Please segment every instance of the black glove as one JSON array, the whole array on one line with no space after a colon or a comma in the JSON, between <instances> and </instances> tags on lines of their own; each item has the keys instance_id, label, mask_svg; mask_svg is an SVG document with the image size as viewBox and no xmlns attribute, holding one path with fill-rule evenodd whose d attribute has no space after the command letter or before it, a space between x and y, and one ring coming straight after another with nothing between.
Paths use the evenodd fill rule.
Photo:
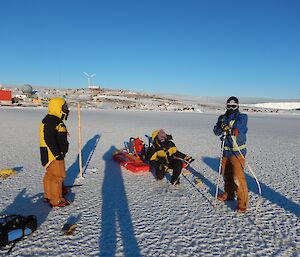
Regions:
<instances>
[{"instance_id":1,"label":"black glove","mask_svg":"<svg viewBox=\"0 0 300 257\"><path fill-rule=\"evenodd\" d=\"M168 172L169 171L169 167L163 164L160 164L159 166L159 170L163 171L164 172Z\"/></svg>"},{"instance_id":2,"label":"black glove","mask_svg":"<svg viewBox=\"0 0 300 257\"><path fill-rule=\"evenodd\" d=\"M167 141L173 140L173 139L172 135L167 134Z\"/></svg>"},{"instance_id":3,"label":"black glove","mask_svg":"<svg viewBox=\"0 0 300 257\"><path fill-rule=\"evenodd\" d=\"M185 156L184 160L189 163L193 163L191 162L195 161L195 159L189 156Z\"/></svg>"},{"instance_id":4,"label":"black glove","mask_svg":"<svg viewBox=\"0 0 300 257\"><path fill-rule=\"evenodd\" d=\"M221 123L220 127L222 130L224 132L228 134L232 133L231 132L231 128L225 123Z\"/></svg>"}]
</instances>

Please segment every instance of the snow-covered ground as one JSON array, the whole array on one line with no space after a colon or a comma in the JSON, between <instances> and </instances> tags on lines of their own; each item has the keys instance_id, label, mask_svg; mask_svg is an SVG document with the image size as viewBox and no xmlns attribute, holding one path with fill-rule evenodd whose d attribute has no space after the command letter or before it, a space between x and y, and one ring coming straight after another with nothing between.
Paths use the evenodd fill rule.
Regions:
<instances>
[{"instance_id":1,"label":"snow-covered ground","mask_svg":"<svg viewBox=\"0 0 300 257\"><path fill-rule=\"evenodd\" d=\"M47 109L27 108L0 108L1 149L0 169L14 168L20 171L15 175L0 181L1 195L0 209L2 214L16 213L25 215L34 214L38 217L38 229L29 237L17 243L10 256L125 256L129 257L142 256L186 257L203 256L299 256L300 248L300 185L299 181L300 161L299 157L300 147L300 115L249 113L248 153L247 158L262 185L262 196L260 199L254 178L247 171L247 178L250 195L250 210L245 214L238 214L233 211L234 205L219 203L215 209L211 204L214 197L220 150L220 141L212 132L212 128L215 123L219 113L194 113L94 110L82 110L82 124L84 176L83 187L73 187L68 197L73 203L68 208L52 209L42 201L43 193L42 181L44 172L39 159L39 138L38 133L39 123L46 114ZM203 180L203 188L197 189L189 182L191 175L181 178L181 185L177 189L170 186L166 178L162 183L156 182L151 173L136 175L122 169L110 157L114 150L123 147L125 141L134 136L144 137L159 128L163 128L173 135L174 141L180 150L197 159L192 165L192 171ZM66 122L70 132L70 149L66 159L68 174L67 184L73 183L78 171L77 122L76 110L71 110L70 119ZM62 236L61 227L68 221L76 222L78 226L74 236ZM258 200L262 201L256 216L254 208ZM0 255L6 254L2 249Z\"/></svg>"}]
</instances>

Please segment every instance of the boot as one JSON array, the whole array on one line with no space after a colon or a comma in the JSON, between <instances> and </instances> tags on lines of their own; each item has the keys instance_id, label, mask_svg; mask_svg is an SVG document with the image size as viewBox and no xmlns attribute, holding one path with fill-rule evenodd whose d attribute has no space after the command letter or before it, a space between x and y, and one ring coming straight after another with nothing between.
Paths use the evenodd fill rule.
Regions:
<instances>
[{"instance_id":1,"label":"boot","mask_svg":"<svg viewBox=\"0 0 300 257\"><path fill-rule=\"evenodd\" d=\"M225 201L229 201L234 200L234 197L228 197L228 195L225 191L223 194L219 194L217 197L218 200L224 202Z\"/></svg>"},{"instance_id":2,"label":"boot","mask_svg":"<svg viewBox=\"0 0 300 257\"><path fill-rule=\"evenodd\" d=\"M53 208L54 207L63 207L67 206L71 204L70 201L69 201L65 199L60 201L56 204L51 204L49 205Z\"/></svg>"},{"instance_id":3,"label":"boot","mask_svg":"<svg viewBox=\"0 0 300 257\"><path fill-rule=\"evenodd\" d=\"M240 208L238 207L234 210L238 213L245 213L247 209L245 208Z\"/></svg>"}]
</instances>

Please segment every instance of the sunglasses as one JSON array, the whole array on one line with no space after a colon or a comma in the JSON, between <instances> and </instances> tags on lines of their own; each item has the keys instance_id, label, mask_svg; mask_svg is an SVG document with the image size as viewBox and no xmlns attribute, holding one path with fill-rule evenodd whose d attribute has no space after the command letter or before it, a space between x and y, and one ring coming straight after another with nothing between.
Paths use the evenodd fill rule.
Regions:
<instances>
[{"instance_id":1,"label":"sunglasses","mask_svg":"<svg viewBox=\"0 0 300 257\"><path fill-rule=\"evenodd\" d=\"M227 110L234 110L238 109L238 104L228 104L226 107Z\"/></svg>"}]
</instances>

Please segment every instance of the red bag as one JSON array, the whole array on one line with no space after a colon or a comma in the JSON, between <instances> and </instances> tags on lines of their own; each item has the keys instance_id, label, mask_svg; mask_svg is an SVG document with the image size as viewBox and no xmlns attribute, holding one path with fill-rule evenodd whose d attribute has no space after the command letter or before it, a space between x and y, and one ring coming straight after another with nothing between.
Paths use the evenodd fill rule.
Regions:
<instances>
[{"instance_id":1,"label":"red bag","mask_svg":"<svg viewBox=\"0 0 300 257\"><path fill-rule=\"evenodd\" d=\"M145 145L144 141L140 138L139 137L137 138L130 138L130 144L132 148L133 152L134 155L138 156L143 160L145 157Z\"/></svg>"}]
</instances>

